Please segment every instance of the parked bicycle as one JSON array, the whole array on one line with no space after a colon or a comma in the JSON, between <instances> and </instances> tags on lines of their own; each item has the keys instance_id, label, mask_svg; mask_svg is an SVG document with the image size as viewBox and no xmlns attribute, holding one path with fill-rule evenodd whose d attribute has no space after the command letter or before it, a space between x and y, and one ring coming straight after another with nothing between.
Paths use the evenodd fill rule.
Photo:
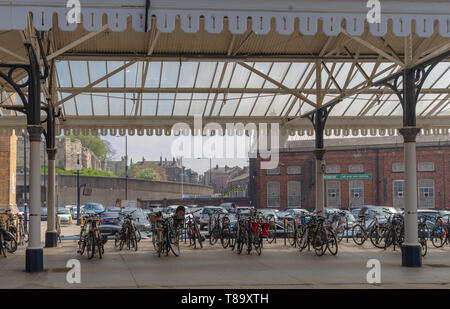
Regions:
<instances>
[{"instance_id":1,"label":"parked bicycle","mask_svg":"<svg viewBox=\"0 0 450 309\"><path fill-rule=\"evenodd\" d=\"M171 250L175 256L179 256L180 252L179 241L179 236L176 231L176 227L174 225L174 217L168 217L164 218L161 212L149 214L149 219L152 224L152 240L155 251L158 253L158 257L165 253L166 256L168 256Z\"/></svg>"},{"instance_id":2,"label":"parked bicycle","mask_svg":"<svg viewBox=\"0 0 450 309\"><path fill-rule=\"evenodd\" d=\"M122 228L115 234L115 247L122 251L125 244L129 250L132 248L136 251L138 250L138 233L136 228L134 222L132 215L134 211L126 214L122 214L123 218Z\"/></svg>"},{"instance_id":3,"label":"parked bicycle","mask_svg":"<svg viewBox=\"0 0 450 309\"><path fill-rule=\"evenodd\" d=\"M103 240L100 233L98 229L99 221L99 216L95 214L89 214L84 216L84 223L81 227L80 235L78 243L79 247L77 252L82 256L86 250L89 259L92 259L97 251L100 259L103 257L104 251Z\"/></svg>"},{"instance_id":4,"label":"parked bicycle","mask_svg":"<svg viewBox=\"0 0 450 309\"><path fill-rule=\"evenodd\" d=\"M191 216L187 218L186 224L187 232L187 236L189 239L190 246L193 246L193 248L197 248L197 242L201 249L202 247L203 249L203 243L204 239L203 235L201 235L199 226L194 217L192 216Z\"/></svg>"}]
</instances>

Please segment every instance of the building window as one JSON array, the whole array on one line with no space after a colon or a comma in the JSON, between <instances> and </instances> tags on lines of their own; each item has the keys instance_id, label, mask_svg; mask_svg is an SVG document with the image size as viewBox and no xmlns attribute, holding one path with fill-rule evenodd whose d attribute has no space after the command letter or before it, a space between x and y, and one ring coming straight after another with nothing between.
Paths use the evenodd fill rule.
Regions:
<instances>
[{"instance_id":1,"label":"building window","mask_svg":"<svg viewBox=\"0 0 450 309\"><path fill-rule=\"evenodd\" d=\"M349 173L363 173L364 171L363 164L352 164L354 165L349 165L348 170Z\"/></svg>"},{"instance_id":2,"label":"building window","mask_svg":"<svg viewBox=\"0 0 450 309\"><path fill-rule=\"evenodd\" d=\"M420 179L418 183L418 187L419 196L418 207L421 208L433 208L435 207L434 200L434 181L431 179Z\"/></svg>"},{"instance_id":3,"label":"building window","mask_svg":"<svg viewBox=\"0 0 450 309\"><path fill-rule=\"evenodd\" d=\"M301 182L299 181L289 181L288 184L288 207L301 207Z\"/></svg>"},{"instance_id":4,"label":"building window","mask_svg":"<svg viewBox=\"0 0 450 309\"><path fill-rule=\"evenodd\" d=\"M339 174L340 172L340 166L338 165L326 165L326 173L329 174Z\"/></svg>"},{"instance_id":5,"label":"building window","mask_svg":"<svg viewBox=\"0 0 450 309\"><path fill-rule=\"evenodd\" d=\"M404 172L404 163L393 163L392 166L392 172Z\"/></svg>"},{"instance_id":6,"label":"building window","mask_svg":"<svg viewBox=\"0 0 450 309\"><path fill-rule=\"evenodd\" d=\"M394 180L393 183L393 205L394 207L403 208L404 206L404 180Z\"/></svg>"},{"instance_id":7,"label":"building window","mask_svg":"<svg viewBox=\"0 0 450 309\"><path fill-rule=\"evenodd\" d=\"M280 175L280 169L278 166L277 168L271 169L267 169L266 171L266 175Z\"/></svg>"},{"instance_id":8,"label":"building window","mask_svg":"<svg viewBox=\"0 0 450 309\"><path fill-rule=\"evenodd\" d=\"M340 207L340 182L338 181L328 181L326 182L327 192L327 207Z\"/></svg>"},{"instance_id":9,"label":"building window","mask_svg":"<svg viewBox=\"0 0 450 309\"><path fill-rule=\"evenodd\" d=\"M421 172L434 172L435 170L434 163L432 162L420 162L418 165L418 171Z\"/></svg>"},{"instance_id":10,"label":"building window","mask_svg":"<svg viewBox=\"0 0 450 309\"><path fill-rule=\"evenodd\" d=\"M355 207L362 206L364 203L364 185L363 181L359 180L353 180L349 182L350 194L349 201L350 199L350 208Z\"/></svg>"},{"instance_id":11,"label":"building window","mask_svg":"<svg viewBox=\"0 0 450 309\"><path fill-rule=\"evenodd\" d=\"M301 174L301 167L299 166L291 166L287 167L287 174L290 175L297 175Z\"/></svg>"},{"instance_id":12,"label":"building window","mask_svg":"<svg viewBox=\"0 0 450 309\"><path fill-rule=\"evenodd\" d=\"M268 182L267 185L267 206L270 207L279 207L280 205L280 183L278 182Z\"/></svg>"}]
</instances>

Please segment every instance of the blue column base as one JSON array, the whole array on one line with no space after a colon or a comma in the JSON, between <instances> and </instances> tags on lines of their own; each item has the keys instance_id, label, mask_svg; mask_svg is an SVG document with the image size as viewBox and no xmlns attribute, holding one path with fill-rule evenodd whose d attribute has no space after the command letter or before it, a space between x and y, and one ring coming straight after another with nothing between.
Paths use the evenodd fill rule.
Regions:
<instances>
[{"instance_id":1,"label":"blue column base","mask_svg":"<svg viewBox=\"0 0 450 309\"><path fill-rule=\"evenodd\" d=\"M415 246L407 245L403 245L401 249L402 255L402 266L409 267L421 267L422 265L421 245Z\"/></svg>"},{"instance_id":2,"label":"blue column base","mask_svg":"<svg viewBox=\"0 0 450 309\"><path fill-rule=\"evenodd\" d=\"M58 237L56 230L55 232L46 232L45 237L45 246L46 248L57 247L57 243Z\"/></svg>"},{"instance_id":3,"label":"blue column base","mask_svg":"<svg viewBox=\"0 0 450 309\"><path fill-rule=\"evenodd\" d=\"M43 272L43 250L42 248L36 249L28 249L27 247L26 252L26 272L32 272L30 273L37 272Z\"/></svg>"}]
</instances>

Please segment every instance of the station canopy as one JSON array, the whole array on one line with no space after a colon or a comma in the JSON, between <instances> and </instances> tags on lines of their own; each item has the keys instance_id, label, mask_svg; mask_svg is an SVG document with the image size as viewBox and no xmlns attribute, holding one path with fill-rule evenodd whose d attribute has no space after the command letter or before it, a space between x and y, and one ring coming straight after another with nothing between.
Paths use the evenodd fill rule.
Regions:
<instances>
[{"instance_id":1,"label":"station canopy","mask_svg":"<svg viewBox=\"0 0 450 309\"><path fill-rule=\"evenodd\" d=\"M28 63L24 42L30 42L39 56L36 31L40 34L53 79L41 87L43 106L51 96L55 106L61 108L57 129L58 134L80 133L105 134L170 135L172 125L179 122L193 123L195 115L201 115L204 123L280 123L290 134L313 135L313 126L305 116L319 108L333 105L326 127L325 135L394 135L402 125L402 108L398 97L391 88L374 84L409 67L425 62L450 50L450 2L446 0L418 1L382 0L379 23L369 23L367 1L317 0L313 1L171 0L107 0L81 1L80 23L68 23L67 16L71 8L66 8L66 0L0 1L0 63ZM417 104L417 126L423 128L422 134L448 134L450 127L450 56L436 66L423 85ZM26 121L24 115L1 108L0 128L8 132L25 129ZM21 104L8 84L0 78L2 106ZM17 69L12 76L18 82L24 78L24 73Z\"/></svg>"}]
</instances>

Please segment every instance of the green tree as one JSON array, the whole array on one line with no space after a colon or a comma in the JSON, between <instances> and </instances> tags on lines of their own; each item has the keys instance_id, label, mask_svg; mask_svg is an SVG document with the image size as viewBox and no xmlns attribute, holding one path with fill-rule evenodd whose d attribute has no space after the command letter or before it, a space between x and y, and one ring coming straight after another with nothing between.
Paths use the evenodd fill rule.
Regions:
<instances>
[{"instance_id":1,"label":"green tree","mask_svg":"<svg viewBox=\"0 0 450 309\"><path fill-rule=\"evenodd\" d=\"M158 181L160 180L160 176L157 172L150 168L146 168L138 171L135 176L136 179L143 179L147 180Z\"/></svg>"},{"instance_id":2,"label":"green tree","mask_svg":"<svg viewBox=\"0 0 450 309\"><path fill-rule=\"evenodd\" d=\"M112 149L111 145L107 145L99 136L87 135L70 135L65 137L68 138L72 140L80 140L83 147L87 147L88 148L96 155L98 159L103 160L105 160L108 154L108 148Z\"/></svg>"}]
</instances>

